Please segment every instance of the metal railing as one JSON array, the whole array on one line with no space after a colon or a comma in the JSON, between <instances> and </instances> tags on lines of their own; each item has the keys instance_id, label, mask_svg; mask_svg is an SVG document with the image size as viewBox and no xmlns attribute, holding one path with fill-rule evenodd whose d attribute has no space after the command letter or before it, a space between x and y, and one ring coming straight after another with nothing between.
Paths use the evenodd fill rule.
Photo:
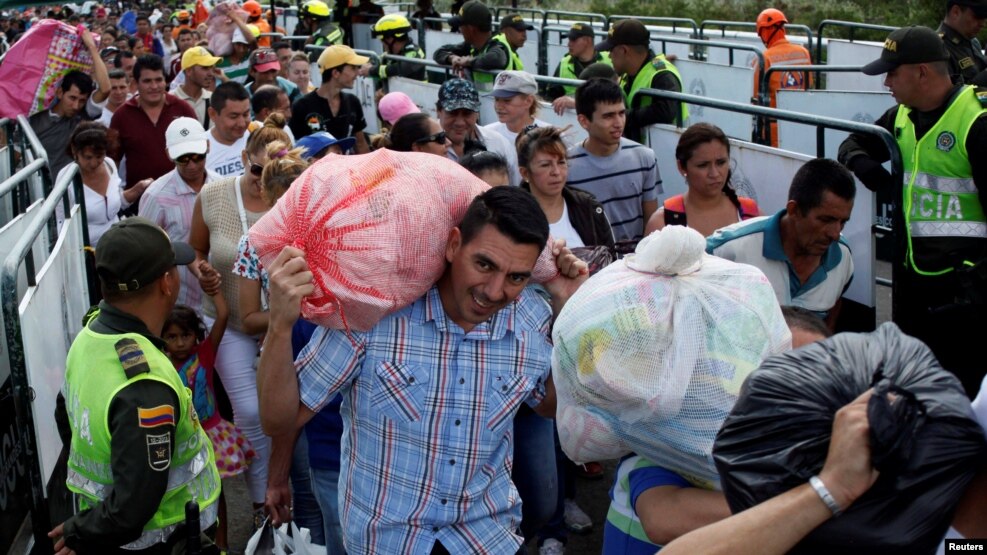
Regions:
<instances>
[{"instance_id":1,"label":"metal railing","mask_svg":"<svg viewBox=\"0 0 987 555\"><path fill-rule=\"evenodd\" d=\"M554 18L554 24L560 24L563 20L563 16L570 20L583 21L589 21L591 24L596 21L600 22L599 26L606 32L609 28L608 17L603 14L588 12L580 12L556 10L546 10L542 26L549 25L550 18Z\"/></svg>"},{"instance_id":2,"label":"metal railing","mask_svg":"<svg viewBox=\"0 0 987 555\"><path fill-rule=\"evenodd\" d=\"M689 27L691 31L690 35L698 38L700 35L700 30L696 21L690 18L668 17L654 17L627 15L610 15L608 18L608 26L613 26L617 21L629 19L636 19L645 25L660 26L671 26L673 32L677 32L679 26L685 26Z\"/></svg>"},{"instance_id":3,"label":"metal railing","mask_svg":"<svg viewBox=\"0 0 987 555\"><path fill-rule=\"evenodd\" d=\"M728 28L733 28L756 31L756 23L752 22L724 21L725 20L704 20L700 25L700 36L707 37L707 28L715 28L719 29L720 36L725 37ZM812 29L806 25L802 24L785 24L785 30L787 34L793 31L801 32L805 35L807 42L807 49L812 53L815 36Z\"/></svg>"},{"instance_id":4,"label":"metal railing","mask_svg":"<svg viewBox=\"0 0 987 555\"><path fill-rule=\"evenodd\" d=\"M830 72L844 72L849 73L856 72L860 72L863 66L851 65L821 65L817 64L809 65L786 65L781 64L770 66L766 71L760 87L762 97L767 97L770 78L770 74L781 72L800 72L815 73L814 88L821 88L820 83L820 74ZM809 80L805 80L803 84L803 90L809 90Z\"/></svg>"},{"instance_id":5,"label":"metal railing","mask_svg":"<svg viewBox=\"0 0 987 555\"><path fill-rule=\"evenodd\" d=\"M816 52L815 61L821 64L824 33L826 28L838 28L848 30L848 40L853 42L857 33L865 31L881 31L885 33L889 33L899 28L897 27L875 24L826 19L820 22L817 28L817 32L818 40L816 44Z\"/></svg>"}]
</instances>

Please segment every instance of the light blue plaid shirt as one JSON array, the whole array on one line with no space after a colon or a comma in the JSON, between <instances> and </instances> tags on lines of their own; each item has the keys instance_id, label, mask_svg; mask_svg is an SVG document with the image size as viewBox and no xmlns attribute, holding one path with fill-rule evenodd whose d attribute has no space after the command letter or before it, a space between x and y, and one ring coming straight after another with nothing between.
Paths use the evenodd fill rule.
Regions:
<instances>
[{"instance_id":1,"label":"light blue plaid shirt","mask_svg":"<svg viewBox=\"0 0 987 555\"><path fill-rule=\"evenodd\" d=\"M551 346L548 339L551 311L545 302L529 291L467 334L445 314L436 286L410 306L389 316L368 332L352 332L352 340L342 331L319 328L297 360L302 403L317 412L341 390L344 427L340 481L340 511L347 553L428 554L437 540L453 553L501 554L517 552L522 540L517 534L521 516L520 499L510 479L513 449L513 416L523 401L535 406L544 396L544 384L550 374Z\"/></svg>"}]
</instances>

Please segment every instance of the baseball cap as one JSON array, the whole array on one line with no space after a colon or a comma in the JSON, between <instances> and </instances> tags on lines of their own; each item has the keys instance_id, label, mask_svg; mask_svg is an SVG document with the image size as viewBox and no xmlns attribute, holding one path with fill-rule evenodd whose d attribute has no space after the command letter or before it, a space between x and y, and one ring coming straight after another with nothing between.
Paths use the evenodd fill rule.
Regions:
<instances>
[{"instance_id":1,"label":"baseball cap","mask_svg":"<svg viewBox=\"0 0 987 555\"><path fill-rule=\"evenodd\" d=\"M331 146L338 144L343 151L345 152L351 149L355 146L355 137L348 137L341 139L337 139L331 134L324 131L320 131L306 136L300 139L296 142L295 146L303 149L302 157L307 158L311 158Z\"/></svg>"},{"instance_id":2,"label":"baseball cap","mask_svg":"<svg viewBox=\"0 0 987 555\"><path fill-rule=\"evenodd\" d=\"M482 28L489 29L492 22L492 14L487 6L477 0L470 0L463 5L459 13L450 19L450 26L457 27L464 25L470 25Z\"/></svg>"},{"instance_id":3,"label":"baseball cap","mask_svg":"<svg viewBox=\"0 0 987 555\"><path fill-rule=\"evenodd\" d=\"M369 61L369 57L358 55L350 46L340 45L334 45L326 48L318 58L318 64L320 71L324 71L341 66L345 64L354 65L361 65L365 64Z\"/></svg>"},{"instance_id":4,"label":"baseball cap","mask_svg":"<svg viewBox=\"0 0 987 555\"><path fill-rule=\"evenodd\" d=\"M949 59L949 54L940 36L930 28L921 26L913 26L898 29L892 32L886 39L879 59L864 66L861 70L865 75L878 75L886 73L901 65L945 61Z\"/></svg>"},{"instance_id":5,"label":"baseball cap","mask_svg":"<svg viewBox=\"0 0 987 555\"><path fill-rule=\"evenodd\" d=\"M280 71L281 66L276 53L272 50L267 48L263 48L253 51L249 58L249 67L258 72L265 72L273 70Z\"/></svg>"},{"instance_id":6,"label":"baseball cap","mask_svg":"<svg viewBox=\"0 0 987 555\"><path fill-rule=\"evenodd\" d=\"M181 242L172 242L164 230L147 219L139 217L131 217L115 223L102 235L96 248L95 261L96 269L102 281L111 289L121 291L136 291L158 279L173 266L189 264L195 260L195 252L188 244Z\"/></svg>"},{"instance_id":7,"label":"baseball cap","mask_svg":"<svg viewBox=\"0 0 987 555\"><path fill-rule=\"evenodd\" d=\"M212 67L222 60L220 57L213 56L205 47L199 46L195 46L186 50L181 59L181 69L184 70L194 66Z\"/></svg>"},{"instance_id":8,"label":"baseball cap","mask_svg":"<svg viewBox=\"0 0 987 555\"><path fill-rule=\"evenodd\" d=\"M533 30L534 28L531 24L527 23L521 15L517 14L510 14L501 19L500 24L500 29L503 30L507 28L513 28L520 31Z\"/></svg>"},{"instance_id":9,"label":"baseball cap","mask_svg":"<svg viewBox=\"0 0 987 555\"><path fill-rule=\"evenodd\" d=\"M440 88L438 95L438 102L442 109L447 112L462 109L466 109L475 112L479 112L481 104L478 92L473 83L464 79L458 78L454 78L444 82Z\"/></svg>"},{"instance_id":10,"label":"baseball cap","mask_svg":"<svg viewBox=\"0 0 987 555\"><path fill-rule=\"evenodd\" d=\"M492 96L496 98L509 98L521 94L531 95L536 94L538 89L537 82L531 74L523 71L510 70L512 71L501 71L496 78L492 92L485 96Z\"/></svg>"},{"instance_id":11,"label":"baseball cap","mask_svg":"<svg viewBox=\"0 0 987 555\"><path fill-rule=\"evenodd\" d=\"M650 33L647 29L639 20L633 19L626 19L618 22L610 27L607 39L598 45L598 50L611 50L616 46L622 45L641 46L650 46Z\"/></svg>"},{"instance_id":12,"label":"baseball cap","mask_svg":"<svg viewBox=\"0 0 987 555\"><path fill-rule=\"evenodd\" d=\"M378 110L385 121L392 125L403 116L412 113L416 113L421 112L419 108L409 96L405 93L396 91L387 94L382 97L378 104Z\"/></svg>"},{"instance_id":13,"label":"baseball cap","mask_svg":"<svg viewBox=\"0 0 987 555\"><path fill-rule=\"evenodd\" d=\"M568 39L572 40L581 37L586 37L595 38L595 32L592 26L586 23L574 23L571 27L568 33Z\"/></svg>"},{"instance_id":14,"label":"baseball cap","mask_svg":"<svg viewBox=\"0 0 987 555\"><path fill-rule=\"evenodd\" d=\"M208 149L208 134L197 119L189 117L179 117L170 123L166 131L166 145L169 156L173 161L186 154L205 154Z\"/></svg>"},{"instance_id":15,"label":"baseball cap","mask_svg":"<svg viewBox=\"0 0 987 555\"><path fill-rule=\"evenodd\" d=\"M962 6L968 7L972 9L976 17L981 18L987 17L987 0L952 0L952 3Z\"/></svg>"}]
</instances>

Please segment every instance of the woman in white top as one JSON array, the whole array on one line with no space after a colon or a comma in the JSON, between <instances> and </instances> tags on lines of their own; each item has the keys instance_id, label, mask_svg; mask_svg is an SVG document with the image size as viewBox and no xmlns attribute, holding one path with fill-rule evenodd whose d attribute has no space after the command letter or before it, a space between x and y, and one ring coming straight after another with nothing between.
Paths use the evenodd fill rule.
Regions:
<instances>
[{"instance_id":1,"label":"woman in white top","mask_svg":"<svg viewBox=\"0 0 987 555\"><path fill-rule=\"evenodd\" d=\"M539 109L539 105L537 95L537 83L532 75L523 71L503 71L497 77L491 94L494 98L494 106L498 121L484 126L484 128L497 133L506 138L511 145L515 147L518 134L531 127L545 127L550 124L535 118ZM512 184L519 183L520 175L511 176ZM509 167L517 167L516 160L508 160Z\"/></svg>"},{"instance_id":2,"label":"woman in white top","mask_svg":"<svg viewBox=\"0 0 987 555\"><path fill-rule=\"evenodd\" d=\"M123 189L124 184L112 159L106 156L109 141L107 128L99 122L82 122L76 128L69 141L69 153L79 167L84 193L83 204L87 214L90 244L95 247L103 233L119 220L118 213L135 202L151 183L151 179L144 180L127 190ZM67 166L60 171L59 176L71 170L72 166Z\"/></svg>"},{"instance_id":3,"label":"woman in white top","mask_svg":"<svg viewBox=\"0 0 987 555\"><path fill-rule=\"evenodd\" d=\"M315 89L310 80L310 63L307 55L301 52L295 52L290 59L288 71L288 80L295 84L303 95Z\"/></svg>"},{"instance_id":4,"label":"woman in white top","mask_svg":"<svg viewBox=\"0 0 987 555\"><path fill-rule=\"evenodd\" d=\"M566 185L568 174L566 148L560 129L550 126L534 128L524 133L517 139L517 153L520 173L524 181L521 186L534 196L548 219L552 236L556 238L564 238L570 248L589 246L605 246L612 249L614 245L612 231L601 204L589 193Z\"/></svg>"}]
</instances>

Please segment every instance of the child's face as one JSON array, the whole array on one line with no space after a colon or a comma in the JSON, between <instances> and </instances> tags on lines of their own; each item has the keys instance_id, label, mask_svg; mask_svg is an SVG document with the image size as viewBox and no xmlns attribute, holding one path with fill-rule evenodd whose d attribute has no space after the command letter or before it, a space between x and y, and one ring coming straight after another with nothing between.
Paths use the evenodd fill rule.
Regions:
<instances>
[{"instance_id":1,"label":"child's face","mask_svg":"<svg viewBox=\"0 0 987 555\"><path fill-rule=\"evenodd\" d=\"M173 359L183 361L191 355L192 351L196 344L196 336L192 331L183 329L175 324L171 324L164 330L163 337L168 355Z\"/></svg>"}]
</instances>

